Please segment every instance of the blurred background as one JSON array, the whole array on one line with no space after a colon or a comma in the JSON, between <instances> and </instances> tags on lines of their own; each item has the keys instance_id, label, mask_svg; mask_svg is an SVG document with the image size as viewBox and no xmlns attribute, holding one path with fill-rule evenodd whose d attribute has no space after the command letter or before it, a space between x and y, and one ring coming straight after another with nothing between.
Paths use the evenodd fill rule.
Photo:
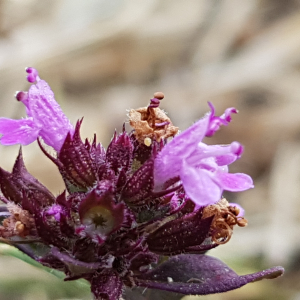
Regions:
<instances>
[{"instance_id":1,"label":"blurred background","mask_svg":"<svg viewBox=\"0 0 300 300\"><path fill-rule=\"evenodd\" d=\"M48 81L56 95L56 99L74 124L79 118L84 117L82 137L92 138L95 132L103 145L107 146L115 128L119 131L126 119L127 109L146 106L155 91L166 93L162 105L177 126L182 130L186 128L208 111L207 101L212 101L218 114L222 114L225 108L235 106L240 114L234 115L231 126L222 129L206 142L226 144L236 140L246 146L243 158L231 166L231 172L242 172L252 175L256 189L237 194L225 194L230 202L238 202L245 208L249 227L236 229L230 242L209 253L223 260L241 275L275 265L283 265L287 270L284 277L271 281L262 281L225 294L207 296L206 300L227 300L300 299L300 64L300 0L294 0L184 0L105 0L0 0L0 116L15 118L25 117L24 107L14 99L14 91L28 88L24 67L31 66L37 68L42 78ZM60 280L18 260L7 256L0 255L0 299L26 300L79 299L91 299L89 293L81 294ZM30 172L56 194L63 190L63 184L54 165L44 157L35 143L23 149L25 162ZM18 146L5 147L0 145L0 166L10 171L18 151ZM185 296L185 300L199 298Z\"/></svg>"}]
</instances>

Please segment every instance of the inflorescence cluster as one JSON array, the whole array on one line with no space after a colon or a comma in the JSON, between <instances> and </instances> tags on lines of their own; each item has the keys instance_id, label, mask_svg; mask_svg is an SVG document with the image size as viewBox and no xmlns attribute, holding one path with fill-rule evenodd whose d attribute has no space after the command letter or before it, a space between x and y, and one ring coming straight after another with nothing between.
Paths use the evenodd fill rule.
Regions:
<instances>
[{"instance_id":1,"label":"inflorescence cluster","mask_svg":"<svg viewBox=\"0 0 300 300\"><path fill-rule=\"evenodd\" d=\"M121 298L125 286L130 288L135 286L152 288L192 295L224 292L264 278L275 278L283 273L283 268L276 267L257 273L240 276L219 260L204 254L209 250L229 241L235 225L243 227L248 224L239 205L229 202L221 196L224 190L234 192L243 191L253 187L252 177L242 173L230 174L227 167L242 155L243 147L239 142L233 142L229 145L207 145L202 141L205 136L211 136L223 125L228 125L232 114L238 112L233 108L229 108L220 116L216 116L213 105L209 102L210 112L185 131L178 133L178 129L159 106L164 97L163 93L155 93L148 106L129 110L129 122L133 130L127 133L124 125L122 133L115 133L106 151L95 139L82 141L80 135L81 119L74 128L54 98L54 94L47 83L39 77L35 68L27 68L27 79L32 85L27 92L18 92L15 97L26 106L27 117L20 120L0 118L1 144L6 145L18 144L27 145L37 140L42 151L58 168L66 186L66 190L56 197L25 169L21 149L11 173L0 168L1 201L6 205L1 207L2 224L0 231L2 241L12 244L43 265L62 271L66 274L65 280L85 279L90 282L95 299L117 300ZM46 149L45 144L57 151L55 156L50 155Z\"/></svg>"}]
</instances>

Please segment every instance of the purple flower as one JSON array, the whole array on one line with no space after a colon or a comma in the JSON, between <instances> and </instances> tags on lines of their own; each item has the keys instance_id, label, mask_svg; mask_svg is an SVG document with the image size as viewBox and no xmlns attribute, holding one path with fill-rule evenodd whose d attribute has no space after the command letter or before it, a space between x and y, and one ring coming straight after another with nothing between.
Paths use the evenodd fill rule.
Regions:
<instances>
[{"instance_id":1,"label":"purple flower","mask_svg":"<svg viewBox=\"0 0 300 300\"><path fill-rule=\"evenodd\" d=\"M238 276L235 272L217 258L206 255L191 255L187 254L172 257L165 263L141 276L137 281L138 286L163 289L169 291L182 293L188 295L205 295L213 293L219 293L229 291L240 287L250 282L258 281L266 278L270 279L276 277L283 272L283 267L274 267L270 269L255 273L242 276Z\"/></svg>"},{"instance_id":2,"label":"purple flower","mask_svg":"<svg viewBox=\"0 0 300 300\"><path fill-rule=\"evenodd\" d=\"M82 142L80 135L81 120L74 129L57 104L47 83L39 79L37 70L28 68L28 82L38 82L26 92L18 92L17 99L25 104L28 118L21 120L0 119L0 131L3 135L2 144L27 144L37 139L42 152L57 166L65 184L65 191L56 197L27 171L23 161L21 148L11 173L0 168L0 200L8 205L1 207L0 215L4 218L0 227L0 237L45 266L64 272L68 281L83 278L91 284L91 291L97 300L121 300L126 286L125 299L140 299L143 295L130 296L132 286L144 287L190 295L225 292L255 281L267 278L275 278L283 274L283 268L277 267L249 275L239 276L225 264L215 258L207 256L205 252L229 241L235 226L243 227L247 225L242 208L235 204L231 204L225 199L220 199L223 190L240 191L253 186L251 178L244 174L228 174L228 165L241 156L243 148L237 141L225 146L209 146L201 142L205 135L211 135L222 125L227 125L236 109L230 108L220 117L214 116L214 108L210 104L212 112L168 143L168 137L174 137L178 129L158 106L163 93L156 93L149 106L129 112L130 123L135 129L127 133L124 125L122 133L115 133L106 151L96 140ZM54 158L44 149L39 137L59 152ZM163 295L156 291L148 299L161 299ZM163 263L159 263L160 255L164 256Z\"/></svg>"},{"instance_id":3,"label":"purple flower","mask_svg":"<svg viewBox=\"0 0 300 300\"><path fill-rule=\"evenodd\" d=\"M214 107L210 103L211 112L179 135L174 137L172 141L166 144L158 154L155 160L154 175L154 184L155 190L160 190L167 181L171 179L179 176L187 196L197 204L201 206L212 204L220 200L223 190L236 192L246 190L253 187L253 183L251 177L245 174L241 173L232 174L228 173L228 165L240 157L243 151L243 147L238 142L234 142L227 146L217 145L210 146L202 142L203 138L208 135L212 135L222 124L227 125L230 120L230 113L237 111L232 108L226 110L223 116L219 117L214 117Z\"/></svg>"},{"instance_id":4,"label":"purple flower","mask_svg":"<svg viewBox=\"0 0 300 300\"><path fill-rule=\"evenodd\" d=\"M31 86L28 92L19 91L16 95L17 100L23 103L26 107L27 118L19 120L15 120L6 118L0 118L0 134L2 134L0 142L4 145L9 145L18 144L27 145L35 141L39 137L43 138L46 144L53 147L57 151L59 151L69 131L73 135L74 129L70 122L64 114L56 101L55 101L53 93L46 81L41 80L36 69L32 68L27 68L26 71L28 73L27 80L32 83L36 81L37 83Z\"/></svg>"}]
</instances>

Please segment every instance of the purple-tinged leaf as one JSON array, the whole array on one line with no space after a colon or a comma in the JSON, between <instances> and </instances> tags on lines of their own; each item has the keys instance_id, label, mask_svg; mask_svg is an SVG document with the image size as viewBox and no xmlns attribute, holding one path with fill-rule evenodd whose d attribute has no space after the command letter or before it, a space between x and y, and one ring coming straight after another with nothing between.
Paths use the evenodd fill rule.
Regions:
<instances>
[{"instance_id":1,"label":"purple-tinged leaf","mask_svg":"<svg viewBox=\"0 0 300 300\"><path fill-rule=\"evenodd\" d=\"M139 252L134 256L130 260L130 265L129 269L134 272L145 272L152 263L157 263L158 259L158 255L146 250ZM147 269L144 268L147 267Z\"/></svg>"},{"instance_id":2,"label":"purple-tinged leaf","mask_svg":"<svg viewBox=\"0 0 300 300\"><path fill-rule=\"evenodd\" d=\"M175 292L187 295L204 295L224 292L239 288L248 283L264 279L272 279L281 276L285 270L281 267L275 267L256 273L240 276L237 274L219 259L205 255L186 255L180 255L172 257L170 259L146 274L141 274L134 279L137 286L141 286Z\"/></svg>"}]
</instances>

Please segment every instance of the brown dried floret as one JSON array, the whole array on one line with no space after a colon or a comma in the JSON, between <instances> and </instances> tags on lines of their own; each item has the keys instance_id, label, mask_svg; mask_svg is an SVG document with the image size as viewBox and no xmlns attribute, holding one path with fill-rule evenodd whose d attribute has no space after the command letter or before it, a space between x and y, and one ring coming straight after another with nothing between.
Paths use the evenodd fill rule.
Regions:
<instances>
[{"instance_id":1,"label":"brown dried floret","mask_svg":"<svg viewBox=\"0 0 300 300\"><path fill-rule=\"evenodd\" d=\"M165 112L159 108L159 101L163 99L164 97L163 93L159 92L154 94L155 99L151 99L151 102L149 106L136 109L131 109L129 112L129 123L135 130L134 134L140 143L144 143L145 145L150 146L152 140L161 141L159 140L164 139L170 137L174 137L178 131L178 127L176 127L172 124L171 119L167 116ZM152 103L155 102L155 104Z\"/></svg>"},{"instance_id":2,"label":"brown dried floret","mask_svg":"<svg viewBox=\"0 0 300 300\"><path fill-rule=\"evenodd\" d=\"M232 236L233 230L234 225L239 225L237 226L243 227L247 225L247 221L245 218L238 216L240 211L237 206L231 206L225 198L223 198L215 204L207 206L203 210L203 218L207 218L214 215L210 230L210 235L213 241L218 244L224 244L228 242Z\"/></svg>"},{"instance_id":3,"label":"brown dried floret","mask_svg":"<svg viewBox=\"0 0 300 300\"><path fill-rule=\"evenodd\" d=\"M26 236L34 234L35 230L35 224L34 219L27 210L23 210L22 208L15 204L11 203L7 205L8 212L9 210L10 216L2 221L2 226L0 226L0 236L4 238L7 238L15 236L26 237Z\"/></svg>"}]
</instances>

